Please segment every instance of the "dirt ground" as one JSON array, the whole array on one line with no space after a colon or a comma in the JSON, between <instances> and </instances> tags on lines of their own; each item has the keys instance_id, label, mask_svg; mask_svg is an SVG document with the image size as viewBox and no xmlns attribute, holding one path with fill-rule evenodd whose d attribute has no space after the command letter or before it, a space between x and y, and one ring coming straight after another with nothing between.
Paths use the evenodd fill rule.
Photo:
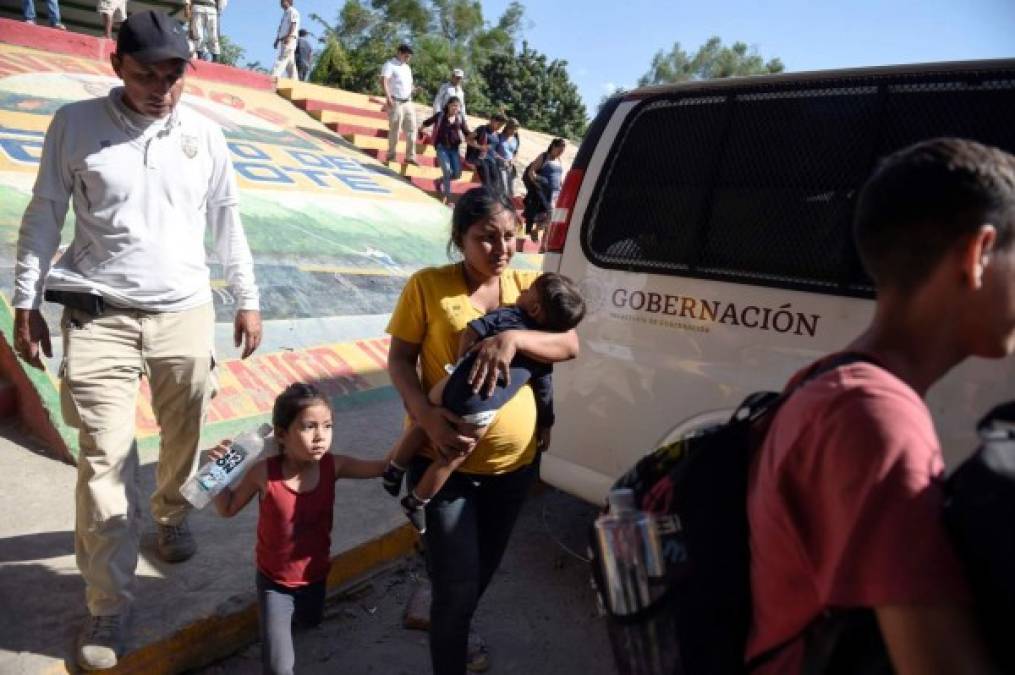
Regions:
<instances>
[{"instance_id":1,"label":"dirt ground","mask_svg":"<svg viewBox=\"0 0 1015 675\"><path fill-rule=\"evenodd\" d=\"M533 494L523 512L501 567L482 601L473 625L489 645L491 675L540 674L610 675L615 672L604 621L597 614L587 563L577 557L585 555L587 529L596 513L592 506L551 488L544 488ZM419 578L426 575L421 556L415 556L329 599L324 622L319 628L295 633L298 673L360 675L422 675L430 672L426 632L402 628L403 612ZM256 644L235 655L198 672L207 675L246 675L260 672L260 647Z\"/></svg>"}]
</instances>

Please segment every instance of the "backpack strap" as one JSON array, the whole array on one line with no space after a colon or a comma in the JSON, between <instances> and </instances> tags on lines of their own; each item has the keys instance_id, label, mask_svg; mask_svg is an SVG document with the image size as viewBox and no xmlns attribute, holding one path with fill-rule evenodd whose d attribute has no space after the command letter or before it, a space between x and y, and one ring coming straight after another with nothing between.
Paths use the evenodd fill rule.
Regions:
<instances>
[{"instance_id":1,"label":"backpack strap","mask_svg":"<svg viewBox=\"0 0 1015 675\"><path fill-rule=\"evenodd\" d=\"M744 419L744 415L748 415L754 421L771 411L772 415L768 417L767 422L772 419L776 410L789 399L791 395L800 389L806 384L839 367L859 362L866 362L884 368L881 363L869 355L855 351L846 351L813 365L798 381L785 388L782 393L777 395L772 392L760 392L752 395L734 412L733 419ZM748 673L772 659L787 646L813 632L815 628L828 618L827 614L817 618L801 631L754 657L745 664L745 668Z\"/></svg>"}]
</instances>

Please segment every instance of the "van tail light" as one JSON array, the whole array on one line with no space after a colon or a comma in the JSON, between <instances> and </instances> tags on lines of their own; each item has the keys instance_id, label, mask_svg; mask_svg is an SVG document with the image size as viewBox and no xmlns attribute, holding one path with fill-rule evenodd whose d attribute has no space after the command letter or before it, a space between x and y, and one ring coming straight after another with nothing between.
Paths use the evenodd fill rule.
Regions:
<instances>
[{"instance_id":1,"label":"van tail light","mask_svg":"<svg viewBox=\"0 0 1015 675\"><path fill-rule=\"evenodd\" d=\"M551 213L551 218L546 237L546 252L553 253L561 253L564 247L573 211L584 175L584 169L571 168L565 179L556 204Z\"/></svg>"}]
</instances>

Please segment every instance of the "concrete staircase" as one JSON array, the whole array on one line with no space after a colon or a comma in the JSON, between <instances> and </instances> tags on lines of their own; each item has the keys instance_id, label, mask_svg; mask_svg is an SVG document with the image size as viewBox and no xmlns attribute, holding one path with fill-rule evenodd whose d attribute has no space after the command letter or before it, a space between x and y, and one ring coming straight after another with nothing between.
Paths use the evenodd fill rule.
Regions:
<instances>
[{"instance_id":1,"label":"concrete staircase","mask_svg":"<svg viewBox=\"0 0 1015 675\"><path fill-rule=\"evenodd\" d=\"M292 80L279 80L277 90L279 94L338 134L366 154L380 161L407 179L411 184L436 198L440 198L441 174L433 145L416 142L417 166L405 163L404 148L405 134L400 132L395 156L388 157L388 118L383 109L384 101L378 97ZM479 184L479 177L471 166L463 160L462 178L452 182L449 202L453 203L458 196ZM540 245L526 238L518 238L518 252L537 253ZM421 121L433 114L429 108L416 104L417 119ZM520 216L523 206L521 196L516 196L513 203ZM483 123L473 119L470 124Z\"/></svg>"}]
</instances>

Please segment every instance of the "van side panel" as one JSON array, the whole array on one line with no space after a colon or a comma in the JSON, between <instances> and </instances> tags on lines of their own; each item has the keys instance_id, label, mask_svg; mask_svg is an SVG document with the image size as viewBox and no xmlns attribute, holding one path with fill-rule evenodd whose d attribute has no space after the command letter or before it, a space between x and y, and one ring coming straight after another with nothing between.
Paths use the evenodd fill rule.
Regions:
<instances>
[{"instance_id":1,"label":"van side panel","mask_svg":"<svg viewBox=\"0 0 1015 675\"><path fill-rule=\"evenodd\" d=\"M591 501L601 501L613 480L669 436L720 420L752 391L779 389L795 371L824 354L842 348L867 325L873 310L873 288L859 265L849 230L857 191L880 156L925 138L943 135L966 136L1015 152L1015 61L822 75L764 78L637 92L608 115L589 157L562 255L548 256L543 268L557 270L581 283L590 310L578 330L583 345L580 359L555 367L557 423L542 471L546 481ZM999 361L972 360L955 369L927 397L950 465L975 447L975 420L999 401L1015 399L1015 358Z\"/></svg>"}]
</instances>

